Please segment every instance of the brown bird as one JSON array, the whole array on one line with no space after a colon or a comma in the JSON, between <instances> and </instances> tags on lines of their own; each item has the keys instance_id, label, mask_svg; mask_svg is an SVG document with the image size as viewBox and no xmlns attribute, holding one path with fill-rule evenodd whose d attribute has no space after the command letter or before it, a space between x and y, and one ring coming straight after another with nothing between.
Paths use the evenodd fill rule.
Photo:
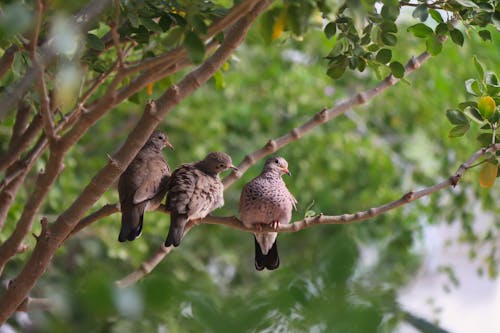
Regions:
<instances>
[{"instance_id":1,"label":"brown bird","mask_svg":"<svg viewBox=\"0 0 500 333\"><path fill-rule=\"evenodd\" d=\"M274 229L278 228L279 224L285 224L290 222L293 209L297 202L293 195L290 193L282 179L282 175L286 174L290 175L287 161L281 157L270 157L265 163L263 170L260 175L255 178L245 185L240 196L239 208L241 219L244 225L249 228L255 225L258 229L262 229L262 226L269 225ZM277 232L260 232L254 234L255 246L255 268L260 271L265 268L272 270L278 268L280 263L277 246Z\"/></svg>"},{"instance_id":2,"label":"brown bird","mask_svg":"<svg viewBox=\"0 0 500 333\"><path fill-rule=\"evenodd\" d=\"M141 234L143 223L143 218L145 210L154 210L159 206L166 193L166 184L170 175L170 169L162 153L162 149L165 147L173 148L166 134L160 131L154 131L148 140L119 178L118 187L122 216L121 223L121 228L118 240L121 242L127 241L132 241Z\"/></svg>"},{"instance_id":3,"label":"brown bird","mask_svg":"<svg viewBox=\"0 0 500 333\"><path fill-rule=\"evenodd\" d=\"M218 175L229 168L236 170L238 169L232 164L231 158L227 154L219 152L211 152L203 160L188 164L183 164L174 171L167 184L167 197L166 206L170 213L171 222L168 234L165 243L167 247L172 245L176 247L179 245L187 222L191 220L201 219L207 216L211 211L224 205L223 193L224 187Z\"/></svg>"}]
</instances>

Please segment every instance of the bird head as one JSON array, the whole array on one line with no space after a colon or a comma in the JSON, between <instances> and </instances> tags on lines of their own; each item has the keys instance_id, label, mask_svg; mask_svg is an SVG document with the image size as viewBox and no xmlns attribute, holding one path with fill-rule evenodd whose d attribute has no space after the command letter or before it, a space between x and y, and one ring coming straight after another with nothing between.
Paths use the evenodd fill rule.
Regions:
<instances>
[{"instance_id":1,"label":"bird head","mask_svg":"<svg viewBox=\"0 0 500 333\"><path fill-rule=\"evenodd\" d=\"M286 160L282 157L278 156L274 157L272 157L267 159L264 167L264 171L269 171L276 172L281 176L284 174L290 175L291 177L291 173L288 169L288 164Z\"/></svg>"},{"instance_id":2,"label":"bird head","mask_svg":"<svg viewBox=\"0 0 500 333\"><path fill-rule=\"evenodd\" d=\"M215 175L228 169L233 169L231 170L238 171L237 167L232 164L232 160L230 156L224 153L220 152L212 152L207 155L204 160L200 161L199 165L206 173Z\"/></svg>"},{"instance_id":3,"label":"bird head","mask_svg":"<svg viewBox=\"0 0 500 333\"><path fill-rule=\"evenodd\" d=\"M169 147L170 149L175 150L174 149L173 145L169 142L168 137L165 133L161 131L155 130L151 135L148 141L148 144L152 144L155 148L162 149L165 147Z\"/></svg>"}]
</instances>

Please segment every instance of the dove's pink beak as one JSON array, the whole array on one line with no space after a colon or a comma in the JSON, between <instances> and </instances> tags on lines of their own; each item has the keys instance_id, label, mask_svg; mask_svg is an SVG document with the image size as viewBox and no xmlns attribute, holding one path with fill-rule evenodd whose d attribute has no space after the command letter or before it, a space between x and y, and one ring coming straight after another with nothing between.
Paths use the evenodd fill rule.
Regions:
<instances>
[{"instance_id":1,"label":"dove's pink beak","mask_svg":"<svg viewBox=\"0 0 500 333\"><path fill-rule=\"evenodd\" d=\"M165 146L171 149L171 150L175 150L173 145L167 140L165 140Z\"/></svg>"},{"instance_id":2,"label":"dove's pink beak","mask_svg":"<svg viewBox=\"0 0 500 333\"><path fill-rule=\"evenodd\" d=\"M228 167L234 171L238 171L238 168L235 166L231 164L231 165Z\"/></svg>"},{"instance_id":3,"label":"dove's pink beak","mask_svg":"<svg viewBox=\"0 0 500 333\"><path fill-rule=\"evenodd\" d=\"M282 170L284 173L290 176L291 176L291 172L285 167L283 167Z\"/></svg>"}]
</instances>

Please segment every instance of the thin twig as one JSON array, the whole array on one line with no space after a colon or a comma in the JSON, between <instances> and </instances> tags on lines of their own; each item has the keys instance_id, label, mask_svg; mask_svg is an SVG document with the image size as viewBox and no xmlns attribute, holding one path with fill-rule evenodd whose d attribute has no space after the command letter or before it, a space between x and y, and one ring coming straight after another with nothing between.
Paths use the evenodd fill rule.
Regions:
<instances>
[{"instance_id":1,"label":"thin twig","mask_svg":"<svg viewBox=\"0 0 500 333\"><path fill-rule=\"evenodd\" d=\"M41 64L36 61L36 65L39 71L38 80L38 86L40 101L40 112L45 133L48 139L51 145L57 138L55 133L54 126L50 109L50 102L45 82L44 68L42 64Z\"/></svg>"},{"instance_id":2,"label":"thin twig","mask_svg":"<svg viewBox=\"0 0 500 333\"><path fill-rule=\"evenodd\" d=\"M113 0L114 12L114 18L112 22L111 23L111 33L113 42L116 50L119 66L119 68L125 68L124 57L120 44L120 36L118 30L120 19L120 1L118 0Z\"/></svg>"},{"instance_id":3,"label":"thin twig","mask_svg":"<svg viewBox=\"0 0 500 333\"><path fill-rule=\"evenodd\" d=\"M363 92L353 95L352 97L332 108L322 110L316 114L304 124L291 130L288 134L282 136L268 141L263 147L249 154L244 158L243 162L238 165L238 171L230 173L224 180L225 189L229 186L243 175L251 166L264 157L273 153L290 143L297 140L317 127L343 114L347 111L354 107L365 103L400 81L392 75L390 75L374 87ZM421 66L423 62L430 58L430 54L425 51L417 57L412 57L405 67L405 77Z\"/></svg>"},{"instance_id":4,"label":"thin twig","mask_svg":"<svg viewBox=\"0 0 500 333\"><path fill-rule=\"evenodd\" d=\"M36 61L36 54L40 30L43 19L44 4L43 4L42 0L36 0L35 13L36 21L35 19L35 24L33 32L33 35L30 42L30 47L29 49L31 58L33 62Z\"/></svg>"},{"instance_id":5,"label":"thin twig","mask_svg":"<svg viewBox=\"0 0 500 333\"><path fill-rule=\"evenodd\" d=\"M19 49L17 45L13 45L6 49L6 50L3 55L0 59L0 79L8 72L13 63L15 54L17 53Z\"/></svg>"}]
</instances>

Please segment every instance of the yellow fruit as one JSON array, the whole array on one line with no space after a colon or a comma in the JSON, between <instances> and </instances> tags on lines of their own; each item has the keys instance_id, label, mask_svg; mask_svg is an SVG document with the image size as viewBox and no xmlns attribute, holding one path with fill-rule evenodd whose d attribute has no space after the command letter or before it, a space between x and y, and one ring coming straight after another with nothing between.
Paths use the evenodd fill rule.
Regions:
<instances>
[{"instance_id":1,"label":"yellow fruit","mask_svg":"<svg viewBox=\"0 0 500 333\"><path fill-rule=\"evenodd\" d=\"M286 10L282 10L280 14L274 23L272 33L272 37L271 35L272 40L279 38L282 34L284 30L286 21Z\"/></svg>"},{"instance_id":2,"label":"yellow fruit","mask_svg":"<svg viewBox=\"0 0 500 333\"><path fill-rule=\"evenodd\" d=\"M147 95L150 96L152 95L153 91L153 83L148 83L147 86Z\"/></svg>"},{"instance_id":3,"label":"yellow fruit","mask_svg":"<svg viewBox=\"0 0 500 333\"><path fill-rule=\"evenodd\" d=\"M484 188L488 188L492 186L494 183L496 179L498 170L498 166L495 164L490 162L486 162L481 169L479 175L479 180L480 186Z\"/></svg>"},{"instance_id":4,"label":"yellow fruit","mask_svg":"<svg viewBox=\"0 0 500 333\"><path fill-rule=\"evenodd\" d=\"M484 96L479 99L478 104L478 108L480 112L480 113L483 117L488 119L488 118L492 117L495 111L496 105L495 100L490 96Z\"/></svg>"}]
</instances>

